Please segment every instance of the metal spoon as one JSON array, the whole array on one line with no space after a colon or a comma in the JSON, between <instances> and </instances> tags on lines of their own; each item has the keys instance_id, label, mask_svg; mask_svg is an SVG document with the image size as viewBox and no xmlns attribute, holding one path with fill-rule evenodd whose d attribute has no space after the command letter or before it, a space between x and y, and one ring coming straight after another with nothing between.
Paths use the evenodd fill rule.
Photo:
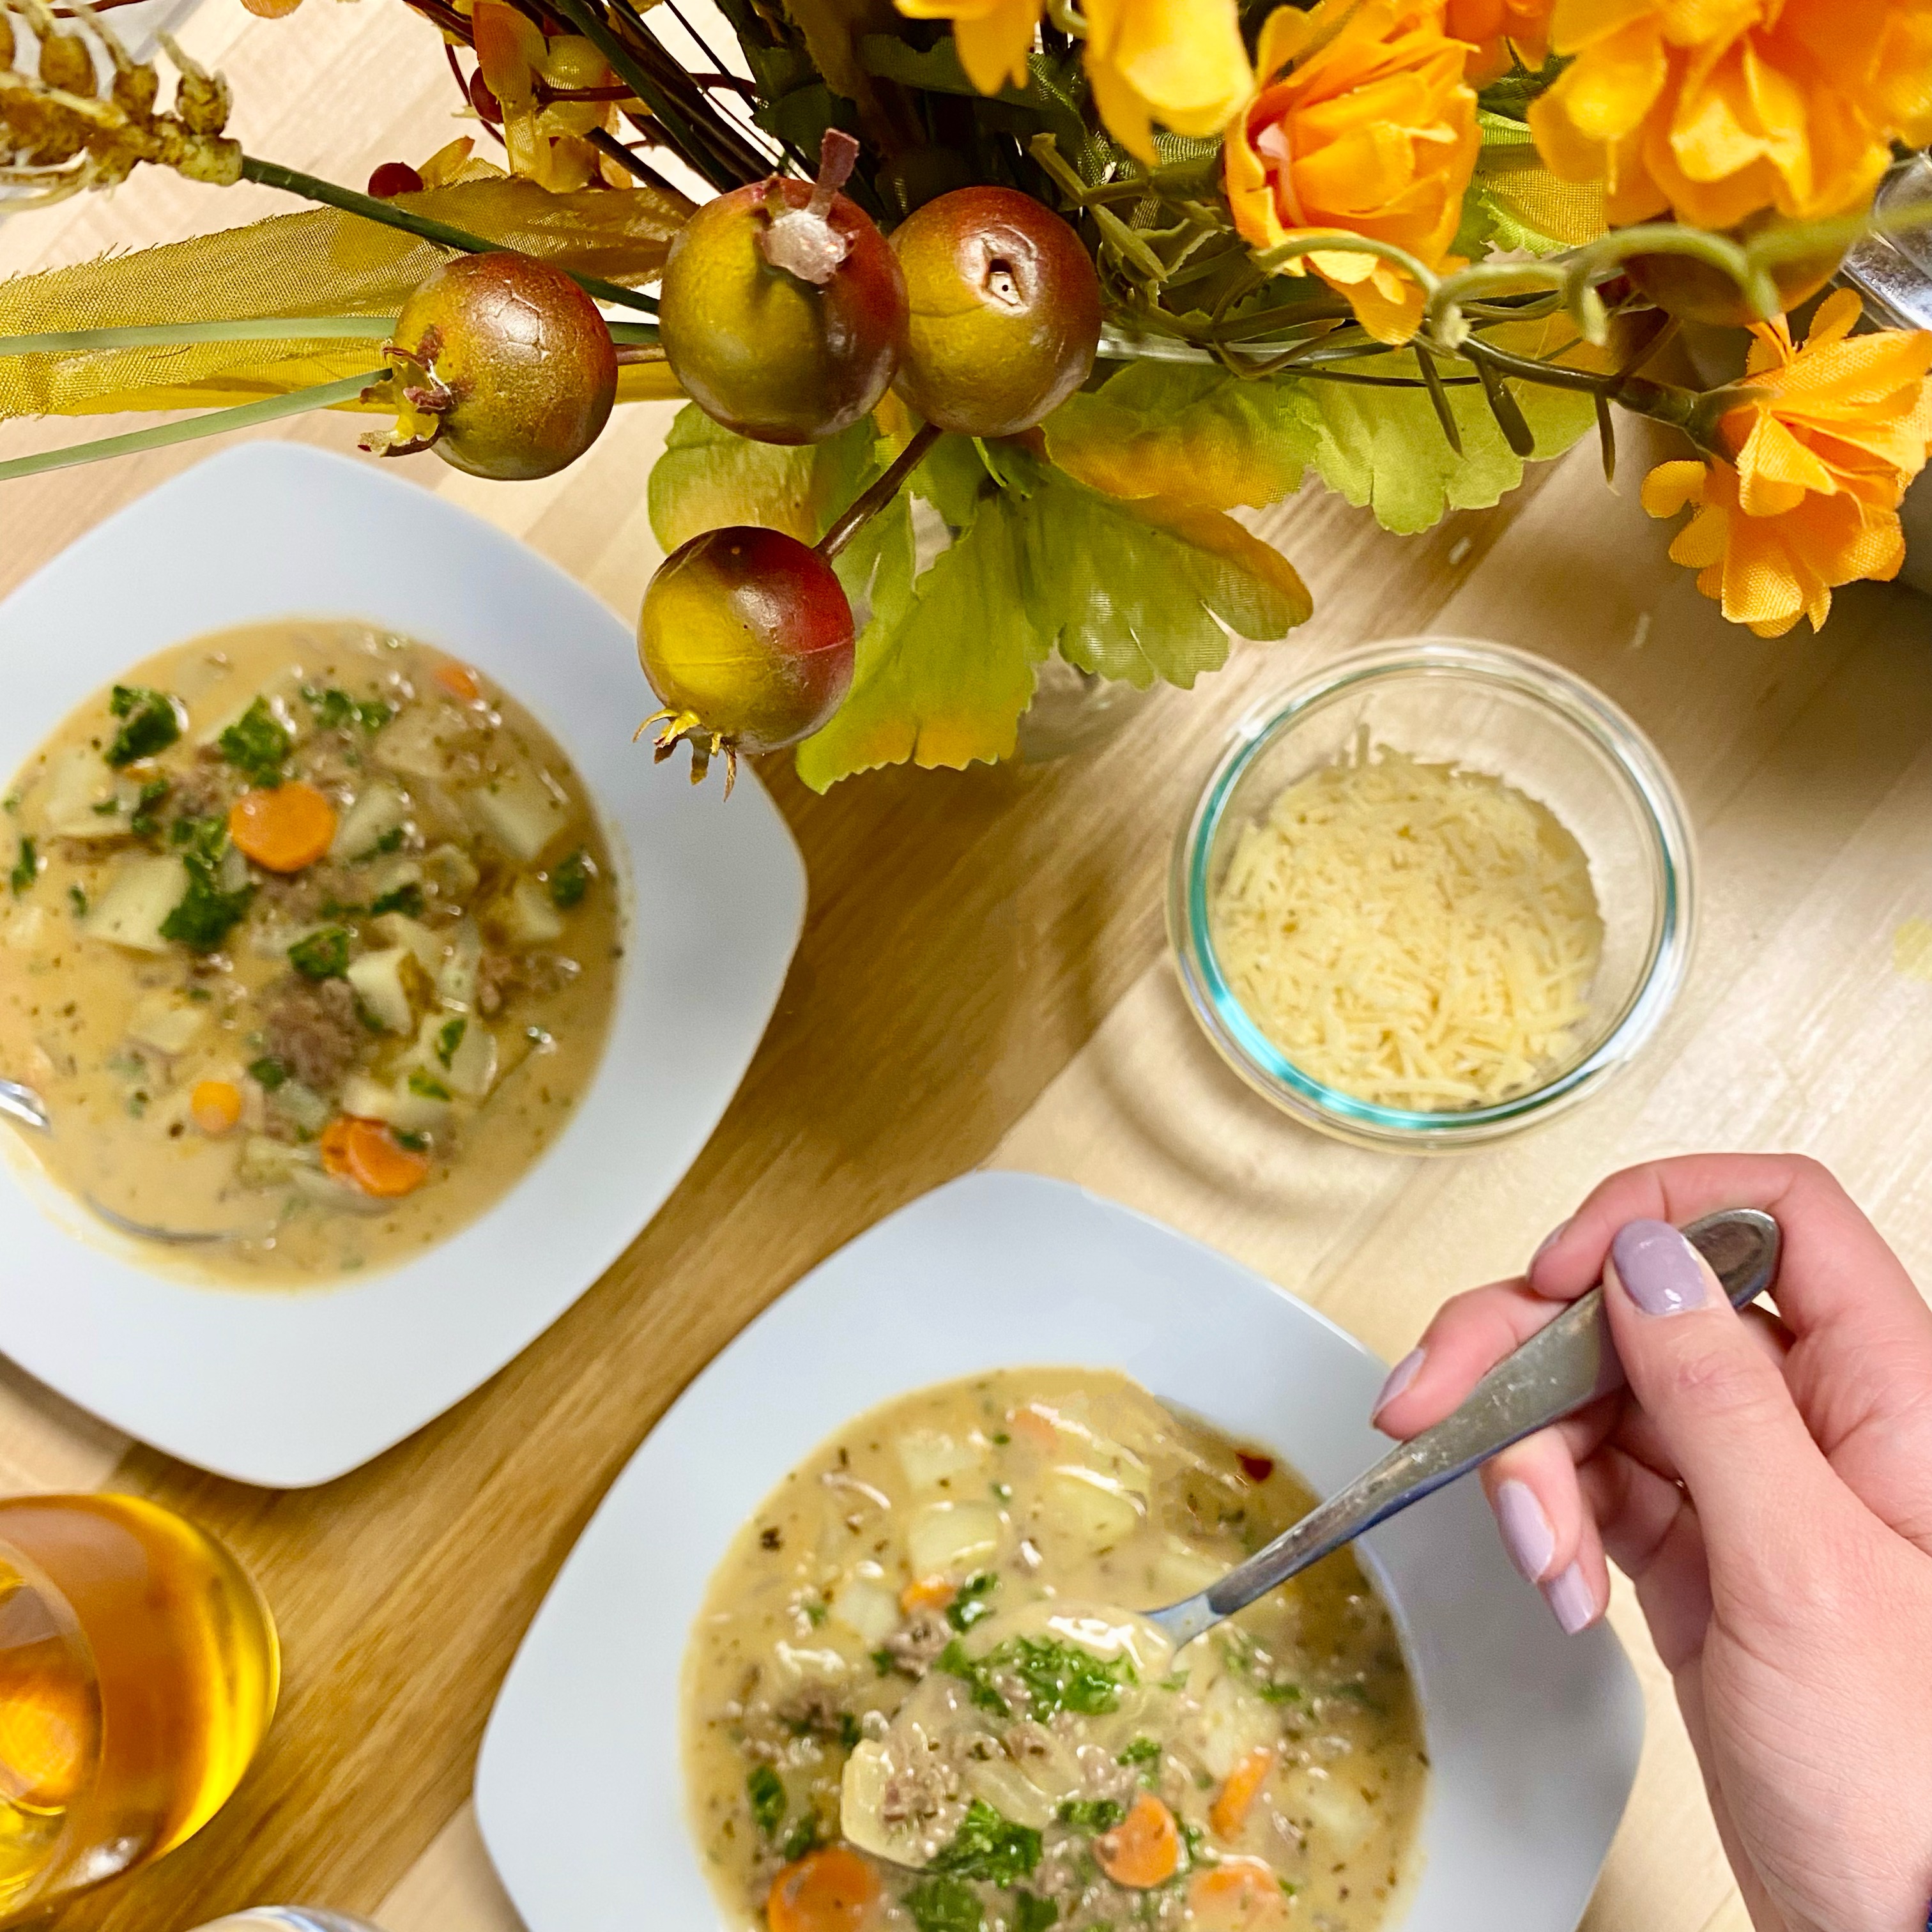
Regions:
<instances>
[{"instance_id":1,"label":"metal spoon","mask_svg":"<svg viewBox=\"0 0 1932 1932\"><path fill-rule=\"evenodd\" d=\"M247 1238L267 1230L185 1231L163 1228L134 1220L102 1204L90 1195L82 1196L85 1205L100 1220L123 1234L166 1245L180 1246L200 1245ZM21 1083L0 1078L0 1115L36 1132L52 1133L53 1124L44 1100L34 1090Z\"/></svg>"},{"instance_id":2,"label":"metal spoon","mask_svg":"<svg viewBox=\"0 0 1932 1932\"><path fill-rule=\"evenodd\" d=\"M1255 1556L1198 1595L1144 1615L1166 1630L1178 1648L1336 1549L1474 1468L1504 1448L1624 1384L1624 1375L1612 1343L1600 1288L1591 1290L1489 1372L1453 1414L1395 1449ZM1759 1210L1732 1210L1709 1216L1682 1231L1710 1265L1734 1306L1742 1307L1773 1286L1781 1241L1776 1221Z\"/></svg>"}]
</instances>

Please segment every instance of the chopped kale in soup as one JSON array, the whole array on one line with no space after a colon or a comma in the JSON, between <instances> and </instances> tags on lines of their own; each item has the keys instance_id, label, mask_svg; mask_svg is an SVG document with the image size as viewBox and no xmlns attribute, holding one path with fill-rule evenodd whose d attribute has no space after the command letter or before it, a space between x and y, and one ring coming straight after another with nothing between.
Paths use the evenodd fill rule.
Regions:
<instances>
[{"instance_id":1,"label":"chopped kale in soup","mask_svg":"<svg viewBox=\"0 0 1932 1932\"><path fill-rule=\"evenodd\" d=\"M1108 1371L1005 1371L920 1392L854 1422L793 1472L742 1532L712 1580L686 1660L684 1744L695 1830L728 1923L781 1932L1126 1932L1140 1928L1372 1932L1404 1886L1426 1774L1422 1730L1394 1624L1350 1552L1341 1552L1180 1651L1136 1610L1190 1595L1280 1532L1313 1500L1292 1473Z\"/></svg>"},{"instance_id":2,"label":"chopped kale in soup","mask_svg":"<svg viewBox=\"0 0 1932 1932\"><path fill-rule=\"evenodd\" d=\"M140 1225L230 1234L170 1262L236 1282L284 1286L401 1261L470 1221L509 1188L555 1136L593 1074L608 1030L620 964L620 911L608 850L580 781L556 743L520 706L464 665L429 646L356 623L286 622L202 639L152 656L69 718L14 778L0 823L0 856L12 844L10 892L0 899L0 1066L47 1099L55 1132L22 1142L58 1183Z\"/></svg>"}]
</instances>

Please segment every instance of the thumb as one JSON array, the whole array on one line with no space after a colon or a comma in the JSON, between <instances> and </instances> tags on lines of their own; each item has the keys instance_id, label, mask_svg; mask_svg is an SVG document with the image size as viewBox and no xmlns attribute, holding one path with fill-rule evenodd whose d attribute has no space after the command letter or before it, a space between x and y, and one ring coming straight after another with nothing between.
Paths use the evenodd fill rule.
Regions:
<instances>
[{"instance_id":1,"label":"thumb","mask_svg":"<svg viewBox=\"0 0 1932 1932\"><path fill-rule=\"evenodd\" d=\"M1605 1299L1612 1333L1633 1394L1683 1480L1699 1516L1715 1587L1749 1574L1786 1580L1807 1561L1822 1511L1834 1512L1849 1498L1808 1430L1778 1367L1755 1343L1703 1258L1676 1228L1662 1221L1641 1220L1627 1223L1615 1237L1605 1276Z\"/></svg>"}]
</instances>

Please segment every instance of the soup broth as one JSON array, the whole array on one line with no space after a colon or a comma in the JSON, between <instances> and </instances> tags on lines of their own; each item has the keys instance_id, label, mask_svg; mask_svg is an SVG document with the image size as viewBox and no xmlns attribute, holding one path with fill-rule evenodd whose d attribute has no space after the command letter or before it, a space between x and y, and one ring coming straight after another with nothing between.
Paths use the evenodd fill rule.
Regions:
<instances>
[{"instance_id":1,"label":"soup broth","mask_svg":"<svg viewBox=\"0 0 1932 1932\"><path fill-rule=\"evenodd\" d=\"M712 1580L686 1660L684 1742L694 1828L728 1924L812 1932L820 1924L926 1932L1125 1932L1125 1928L1306 1928L1370 1932L1402 1886L1426 1780L1423 1731L1394 1621L1348 1551L1340 1552L1178 1652L1136 1610L1171 1603L1202 1588L1302 1515L1315 1498L1291 1472L1107 1371L1006 1371L922 1390L855 1420L791 1473L742 1530Z\"/></svg>"},{"instance_id":2,"label":"soup broth","mask_svg":"<svg viewBox=\"0 0 1932 1932\"><path fill-rule=\"evenodd\" d=\"M15 776L0 832L0 1066L46 1100L53 1132L20 1137L51 1177L70 1191L142 1226L229 1237L186 1249L148 1244L153 1260L226 1282L287 1287L403 1262L466 1224L508 1190L555 1137L593 1074L608 1028L621 953L618 885L594 811L561 748L515 701L440 651L362 624L284 622L215 635L153 656L74 712Z\"/></svg>"}]
</instances>

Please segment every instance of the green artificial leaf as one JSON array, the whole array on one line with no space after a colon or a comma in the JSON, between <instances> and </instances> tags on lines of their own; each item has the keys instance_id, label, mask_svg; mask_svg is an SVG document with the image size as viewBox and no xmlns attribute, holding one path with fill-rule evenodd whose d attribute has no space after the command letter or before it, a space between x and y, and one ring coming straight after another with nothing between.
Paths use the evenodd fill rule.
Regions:
<instances>
[{"instance_id":1,"label":"green artificial leaf","mask_svg":"<svg viewBox=\"0 0 1932 1932\"><path fill-rule=\"evenodd\" d=\"M1606 228L1601 188L1598 184L1569 183L1553 175L1544 163L1520 114L1494 110L1486 89L1478 118L1483 142L1452 248L1457 254L1478 260L1490 250L1520 250L1539 256L1595 238Z\"/></svg>"},{"instance_id":2,"label":"green artificial leaf","mask_svg":"<svg viewBox=\"0 0 1932 1932\"><path fill-rule=\"evenodd\" d=\"M850 773L910 759L922 766L962 768L974 760L995 761L1012 753L1019 717L1032 699L1036 666L1049 646L1029 617L1023 584L1024 530L1021 514L1002 494L983 503L971 525L911 584L910 515L902 499L887 513L903 523L880 559L872 593L875 616L857 640L854 682L844 703L827 724L798 748L797 768L803 782L819 791Z\"/></svg>"},{"instance_id":3,"label":"green artificial leaf","mask_svg":"<svg viewBox=\"0 0 1932 1932\"><path fill-rule=\"evenodd\" d=\"M914 493L930 502L944 522L956 533L970 524L994 480L985 460L982 446L974 439L960 434L946 434L935 442L916 471L910 485Z\"/></svg>"},{"instance_id":4,"label":"green artificial leaf","mask_svg":"<svg viewBox=\"0 0 1932 1932\"><path fill-rule=\"evenodd\" d=\"M731 524L747 524L778 529L804 542L814 543L837 514L878 472L877 436L869 418L823 443L794 447L762 442L735 435L691 404L680 412L649 479L647 496L652 528L667 554L704 531Z\"/></svg>"},{"instance_id":5,"label":"green artificial leaf","mask_svg":"<svg viewBox=\"0 0 1932 1932\"><path fill-rule=\"evenodd\" d=\"M1548 56L1540 69L1532 70L1516 60L1512 71L1490 82L1482 88L1478 98L1484 126L1492 119L1508 119L1524 124L1530 103L1555 82L1570 63L1569 58L1553 55Z\"/></svg>"},{"instance_id":6,"label":"green artificial leaf","mask_svg":"<svg viewBox=\"0 0 1932 1932\"><path fill-rule=\"evenodd\" d=\"M1230 645L1222 622L1238 634L1259 640L1276 640L1311 614L1312 599L1286 558L1221 512L1164 498L1125 501L1090 490L1057 470L1042 470L1041 484L1025 506L1025 590L1030 620L1070 664L1147 689L1158 679L1190 688L1199 675L1223 664Z\"/></svg>"},{"instance_id":7,"label":"green artificial leaf","mask_svg":"<svg viewBox=\"0 0 1932 1932\"><path fill-rule=\"evenodd\" d=\"M956 39L946 34L923 50L915 46L898 32L867 34L858 43L858 58L868 74L922 92L959 96L972 103L976 119L1023 138L1046 127L1076 156L1093 146L1110 153L1110 144L1097 140L1081 114L1087 90L1077 58L1058 62L1044 52L1028 56L1029 80L1024 90L1006 83L994 96L982 97L960 63ZM1089 178L1097 182L1106 177L1097 171Z\"/></svg>"},{"instance_id":8,"label":"green artificial leaf","mask_svg":"<svg viewBox=\"0 0 1932 1932\"><path fill-rule=\"evenodd\" d=\"M874 90L860 58L859 47L868 34L892 33L899 22L891 0L784 0L784 14L801 31L813 63L834 92L870 110L876 105Z\"/></svg>"},{"instance_id":9,"label":"green artificial leaf","mask_svg":"<svg viewBox=\"0 0 1932 1932\"><path fill-rule=\"evenodd\" d=\"M860 527L834 562L834 568L863 631L899 623L909 607L916 567L910 498L902 490L892 502Z\"/></svg>"},{"instance_id":10,"label":"green artificial leaf","mask_svg":"<svg viewBox=\"0 0 1932 1932\"><path fill-rule=\"evenodd\" d=\"M1490 507L1522 481L1524 460L1510 452L1478 386L1454 384L1474 373L1458 360L1440 363L1464 448L1460 454L1449 446L1426 389L1358 386L1311 378L1295 383L1316 434L1315 466L1324 482L1354 506L1370 507L1384 527L1402 534L1432 526L1448 509ZM1560 454L1592 427L1594 418L1591 397L1582 392L1513 381L1509 384L1535 437L1534 458L1543 460ZM1418 379L1414 352L1404 351L1339 366L1373 376ZM1529 352L1513 338L1514 352Z\"/></svg>"},{"instance_id":11,"label":"green artificial leaf","mask_svg":"<svg viewBox=\"0 0 1932 1932\"><path fill-rule=\"evenodd\" d=\"M1114 497L1177 496L1210 509L1266 506L1293 493L1314 455L1314 438L1288 386L1242 379L1219 367L1148 360L1130 364L1095 389L1077 393L1042 425L1054 463L1080 482Z\"/></svg>"}]
</instances>

